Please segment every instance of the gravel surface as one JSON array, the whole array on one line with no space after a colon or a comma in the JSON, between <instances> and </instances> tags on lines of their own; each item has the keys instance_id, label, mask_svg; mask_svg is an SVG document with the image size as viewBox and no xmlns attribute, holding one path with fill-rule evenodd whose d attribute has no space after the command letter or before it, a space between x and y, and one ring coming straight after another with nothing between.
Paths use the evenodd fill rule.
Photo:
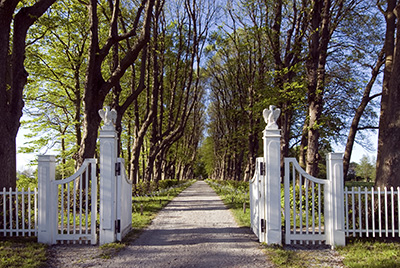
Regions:
<instances>
[{"instance_id":1,"label":"gravel surface","mask_svg":"<svg viewBox=\"0 0 400 268\"><path fill-rule=\"evenodd\" d=\"M212 189L204 182L200 181L195 183L184 191L166 206L153 221L151 225L142 233L140 237L110 259L104 260L96 258L97 248L88 246L55 246L50 249L52 257L49 266L54 267L182 267L274 267L268 261L266 256L260 248L256 238L248 228L239 228L236 223L231 213Z\"/></svg>"}]
</instances>

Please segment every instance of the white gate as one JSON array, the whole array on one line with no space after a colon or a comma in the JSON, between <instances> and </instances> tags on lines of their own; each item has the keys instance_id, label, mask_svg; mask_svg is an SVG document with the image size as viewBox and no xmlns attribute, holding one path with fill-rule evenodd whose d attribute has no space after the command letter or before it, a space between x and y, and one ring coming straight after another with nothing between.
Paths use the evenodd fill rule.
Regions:
<instances>
[{"instance_id":1,"label":"white gate","mask_svg":"<svg viewBox=\"0 0 400 268\"><path fill-rule=\"evenodd\" d=\"M309 175L301 168L296 159L292 158L285 158L284 202L285 216L285 243L288 244L304 243L321 244L326 242L325 224L324 213L327 209L322 206L325 204L323 195L327 190L326 186L330 184L330 181L316 178Z\"/></svg>"},{"instance_id":2,"label":"white gate","mask_svg":"<svg viewBox=\"0 0 400 268\"><path fill-rule=\"evenodd\" d=\"M97 243L96 221L97 219L97 192L96 159L85 159L83 164L76 173L67 179L61 180L53 181L54 189L57 201L56 206L56 226L56 234L54 239L54 243L61 242L76 243L76 241L94 244Z\"/></svg>"},{"instance_id":3,"label":"white gate","mask_svg":"<svg viewBox=\"0 0 400 268\"><path fill-rule=\"evenodd\" d=\"M55 156L39 156L38 175L39 187L38 242L50 244L63 243L86 243L97 244L97 238L96 223L97 219L97 188L96 165L96 159L86 159L81 167L75 174L68 178L63 180L55 180Z\"/></svg>"},{"instance_id":4,"label":"white gate","mask_svg":"<svg viewBox=\"0 0 400 268\"><path fill-rule=\"evenodd\" d=\"M132 229L132 182L129 180L125 170L125 162L123 158L118 158L117 165L117 193L116 197L117 197L116 215L117 219L116 230L117 240L121 241L124 236Z\"/></svg>"},{"instance_id":5,"label":"white gate","mask_svg":"<svg viewBox=\"0 0 400 268\"><path fill-rule=\"evenodd\" d=\"M128 179L124 167L124 159L117 159L117 134L113 124L116 118L116 112L106 107L106 111L100 110L99 113L104 121L104 125L100 131L100 165L99 192L98 194L98 181L96 175L96 159L86 159L78 171L72 176L66 179L55 181L55 156L44 155L38 156L38 190L39 194L38 201L38 242L49 244L64 243L97 243L97 230L100 237L99 241L100 245L120 240L130 231L132 223L132 184ZM99 193L100 209L98 214L97 207L97 197ZM97 229L97 220L99 224Z\"/></svg>"},{"instance_id":6,"label":"white gate","mask_svg":"<svg viewBox=\"0 0 400 268\"><path fill-rule=\"evenodd\" d=\"M250 208L251 228L260 240L261 236L261 232L263 228L262 224L260 220L263 217L260 217L261 212L264 211L263 205L264 203L259 201L264 199L262 197L261 185L264 180L262 178L263 170L261 170L264 163L262 157L256 158L256 168L254 176L250 181L249 190L250 188Z\"/></svg>"},{"instance_id":7,"label":"white gate","mask_svg":"<svg viewBox=\"0 0 400 268\"><path fill-rule=\"evenodd\" d=\"M261 242L269 244L282 244L281 203L281 196L284 200L285 235L286 244L296 243L305 244L325 243L333 246L338 245L345 245L344 224L343 181L343 153L329 153L327 157L327 180L323 180L312 177L302 170L295 159L291 158L285 160L284 196L281 195L281 181L280 150L280 131L276 122L279 116L280 110L271 105L269 110L265 109L263 115L267 125L263 132L264 158L257 158L255 175L250 184L251 227Z\"/></svg>"}]
</instances>

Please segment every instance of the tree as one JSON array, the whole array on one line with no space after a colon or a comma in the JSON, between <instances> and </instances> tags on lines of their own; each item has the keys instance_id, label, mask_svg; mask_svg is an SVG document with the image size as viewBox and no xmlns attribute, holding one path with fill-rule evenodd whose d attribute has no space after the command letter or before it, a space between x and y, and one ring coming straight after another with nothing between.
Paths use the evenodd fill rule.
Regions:
<instances>
[{"instance_id":1,"label":"tree","mask_svg":"<svg viewBox=\"0 0 400 268\"><path fill-rule=\"evenodd\" d=\"M385 76L389 78L384 79L381 106L381 116L379 126L377 165L376 184L378 186L395 187L400 186L400 146L399 142L400 138L400 111L397 104L400 103L400 81L398 78L400 74L400 36L399 32L400 28L399 18L400 14L400 4L393 0L388 0L387 10L385 15L387 30L386 29L385 45L387 50L385 68ZM393 54L393 61L391 56Z\"/></svg>"},{"instance_id":2,"label":"tree","mask_svg":"<svg viewBox=\"0 0 400 268\"><path fill-rule=\"evenodd\" d=\"M99 36L100 26L98 12L98 1L92 0L88 3L90 27L88 58L88 64L86 72L85 86L83 99L84 103L84 118L82 124L83 130L82 141L78 152L77 159L78 164L83 163L84 159L93 157L95 153L97 137L101 119L98 115L98 110L103 109L103 104L107 95L112 88L118 84L121 78L129 67L134 63L139 56L141 51L145 48L150 39L150 34L151 20L156 0L143 0L137 8L137 12L129 31L121 35L118 34L118 16L120 9L120 4L119 0L109 1L110 10L112 15L110 20L109 33L107 40L103 43ZM133 45L121 58L118 62L118 67L105 79L102 66L106 61L112 47L117 43L133 36L137 36ZM142 12L144 15L142 27L140 29Z\"/></svg>"},{"instance_id":3,"label":"tree","mask_svg":"<svg viewBox=\"0 0 400 268\"><path fill-rule=\"evenodd\" d=\"M368 156L366 155L362 155L364 156L360 159L360 163L356 166L355 170L356 174L355 175L364 179L367 181L375 181L375 177L376 173L375 165L372 163L375 163L375 159L370 160Z\"/></svg>"},{"instance_id":4,"label":"tree","mask_svg":"<svg viewBox=\"0 0 400 268\"><path fill-rule=\"evenodd\" d=\"M2 175L0 181L0 187L16 187L16 137L20 124L20 120L24 104L23 99L23 90L27 80L28 74L24 67L26 40L27 33L29 29L44 13L56 0L40 0L29 6L17 7L20 1L16 0L2 0L0 6L0 42L0 60L1 64L0 69L0 112L2 115L0 121L0 160L3 164Z\"/></svg>"}]
</instances>

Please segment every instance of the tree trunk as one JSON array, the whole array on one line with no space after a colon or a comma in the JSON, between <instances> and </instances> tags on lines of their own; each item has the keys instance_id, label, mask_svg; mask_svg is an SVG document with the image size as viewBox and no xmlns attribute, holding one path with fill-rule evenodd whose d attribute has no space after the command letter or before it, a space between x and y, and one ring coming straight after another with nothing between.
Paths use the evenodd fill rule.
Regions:
<instances>
[{"instance_id":1,"label":"tree trunk","mask_svg":"<svg viewBox=\"0 0 400 268\"><path fill-rule=\"evenodd\" d=\"M371 78L369 82L365 88L361 102L357 109L352 121L349 132L345 150L343 162L343 167L344 177L348 176L347 175L350 163L350 159L355 139L356 133L358 129L359 122L364 111L367 105L372 99L374 97L370 97L370 93L372 88L379 73L379 71L384 62L384 51L383 49L379 55L378 60L375 66L372 71Z\"/></svg>"},{"instance_id":2,"label":"tree trunk","mask_svg":"<svg viewBox=\"0 0 400 268\"><path fill-rule=\"evenodd\" d=\"M9 0L3 0L0 5L0 68L0 112L2 115L0 121L0 162L3 163L2 170L2 175L0 178L0 190L4 187L15 187L16 183L16 136L20 125L19 121L22 115L23 104L23 89L27 81L28 74L24 67L26 34L28 30L43 13L56 1L54 0L40 0L30 7L24 7L14 16L14 13L19 1ZM14 22L13 26L10 25L14 17ZM10 52L10 44L12 44L11 55ZM13 34L9 35L12 28Z\"/></svg>"},{"instance_id":3,"label":"tree trunk","mask_svg":"<svg viewBox=\"0 0 400 268\"><path fill-rule=\"evenodd\" d=\"M376 186L396 187L400 186L400 119L400 109L398 109L398 105L400 102L400 79L399 81L400 73L400 24L397 22L397 34L395 43L393 67L390 77L387 93L387 101L385 111L385 117L382 121L381 119L379 128L380 130L378 144L378 158L377 167ZM395 9L395 13L398 19L400 15L400 5L397 5Z\"/></svg>"},{"instance_id":4,"label":"tree trunk","mask_svg":"<svg viewBox=\"0 0 400 268\"><path fill-rule=\"evenodd\" d=\"M330 37L329 31L330 17L330 10L331 0L317 0L314 4L311 22L312 30L311 41L309 47L309 58L306 64L307 69L308 87L308 113L309 117L308 134L308 146L306 156L306 172L313 176L317 176L319 172L318 165L320 160L320 156L318 151L320 134L319 130L320 126L320 118L322 114L323 106L323 98L325 83L325 67L328 45Z\"/></svg>"},{"instance_id":5,"label":"tree trunk","mask_svg":"<svg viewBox=\"0 0 400 268\"><path fill-rule=\"evenodd\" d=\"M389 123L388 115L388 107L390 99L389 98L389 83L391 79L392 72L394 60L395 41L396 21L396 17L394 11L396 4L397 0L388 0L388 4L386 12L384 12L386 24L385 42L384 46L385 52L385 64L383 82L382 89L381 106L379 126L378 144L378 148L376 168L377 168L376 175L376 186L386 186L387 181L386 172L385 167L384 169L386 158L386 152L382 152L385 146L387 135L391 135L387 127Z\"/></svg>"}]
</instances>

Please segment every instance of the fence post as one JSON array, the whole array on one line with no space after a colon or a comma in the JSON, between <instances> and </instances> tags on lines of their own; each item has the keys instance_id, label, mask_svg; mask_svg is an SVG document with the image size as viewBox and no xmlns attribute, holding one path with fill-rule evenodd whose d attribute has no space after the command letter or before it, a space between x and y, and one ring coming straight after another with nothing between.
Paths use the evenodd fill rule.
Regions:
<instances>
[{"instance_id":1,"label":"fence post","mask_svg":"<svg viewBox=\"0 0 400 268\"><path fill-rule=\"evenodd\" d=\"M115 110L110 111L109 107L105 107L107 110L99 110L99 114L104 121L104 125L100 131L99 139L100 143L100 239L100 245L116 241L115 227L116 211L116 182L115 167L117 156L117 135L113 123L116 118L116 114Z\"/></svg>"},{"instance_id":2,"label":"fence post","mask_svg":"<svg viewBox=\"0 0 400 268\"><path fill-rule=\"evenodd\" d=\"M55 180L55 156L51 155L39 155L38 158L38 242L48 244L56 244L55 238L57 230L56 221L56 205L58 204L57 199L56 191L52 182Z\"/></svg>"},{"instance_id":3,"label":"fence post","mask_svg":"<svg viewBox=\"0 0 400 268\"><path fill-rule=\"evenodd\" d=\"M264 109L263 114L264 118L267 125L263 133L264 150L265 172L265 202L264 200L265 208L265 230L264 237L262 242L266 242L268 244L282 244L281 235L281 185L280 162L280 137L281 139L280 131L276 122L280 114L280 109L275 109L275 106L270 105L269 109Z\"/></svg>"},{"instance_id":4,"label":"fence post","mask_svg":"<svg viewBox=\"0 0 400 268\"><path fill-rule=\"evenodd\" d=\"M326 190L325 197L325 223L327 231L327 244L329 244L333 247L338 246L345 246L344 217L344 189L343 182L344 184L343 165L343 153L329 153L327 156L327 177L330 182Z\"/></svg>"}]
</instances>

